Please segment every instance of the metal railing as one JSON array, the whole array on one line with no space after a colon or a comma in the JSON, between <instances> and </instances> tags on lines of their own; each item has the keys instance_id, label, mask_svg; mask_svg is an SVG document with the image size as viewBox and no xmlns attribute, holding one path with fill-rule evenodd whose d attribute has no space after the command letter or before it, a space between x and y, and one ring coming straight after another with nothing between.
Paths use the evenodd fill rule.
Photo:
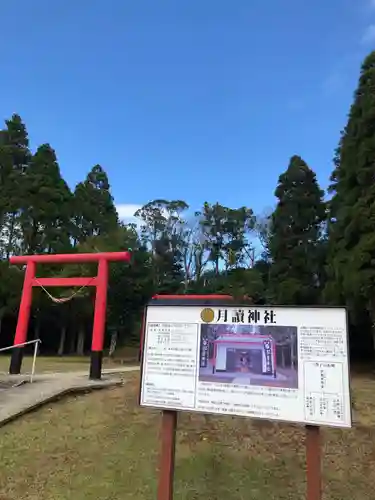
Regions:
<instances>
[{"instance_id":1,"label":"metal railing","mask_svg":"<svg viewBox=\"0 0 375 500\"><path fill-rule=\"evenodd\" d=\"M35 372L36 360L38 349L39 344L41 343L41 339L37 339L29 341L23 343L10 346L4 348L0 348L0 352L2 352L10 350L14 348L21 347L23 347L27 345L35 344L34 349L33 357L32 368L30 376L30 383L34 382L33 381L34 376Z\"/></svg>"}]
</instances>

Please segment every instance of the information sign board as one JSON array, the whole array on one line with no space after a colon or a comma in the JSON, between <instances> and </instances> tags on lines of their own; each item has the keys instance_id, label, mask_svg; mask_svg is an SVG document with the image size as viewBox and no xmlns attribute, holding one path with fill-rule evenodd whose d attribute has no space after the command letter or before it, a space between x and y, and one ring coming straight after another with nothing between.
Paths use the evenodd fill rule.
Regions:
<instances>
[{"instance_id":1,"label":"information sign board","mask_svg":"<svg viewBox=\"0 0 375 500\"><path fill-rule=\"evenodd\" d=\"M175 305L159 305L155 303L146 308L140 401L141 406L173 410L180 410L286 421L320 426L351 427L351 412L347 332L347 314L345 308L323 307L259 307L237 306L230 304L217 306Z\"/></svg>"}]
</instances>

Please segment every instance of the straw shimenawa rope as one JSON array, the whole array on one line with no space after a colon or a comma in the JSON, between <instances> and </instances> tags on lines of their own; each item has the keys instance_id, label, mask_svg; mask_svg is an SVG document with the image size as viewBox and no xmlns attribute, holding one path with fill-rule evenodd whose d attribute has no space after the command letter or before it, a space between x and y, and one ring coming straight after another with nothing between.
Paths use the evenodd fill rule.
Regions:
<instances>
[{"instance_id":1,"label":"straw shimenawa rope","mask_svg":"<svg viewBox=\"0 0 375 500\"><path fill-rule=\"evenodd\" d=\"M59 304L68 302L71 300L77 295L85 288L89 286L91 282L95 280L94 276L89 282L87 285L84 285L74 292L68 297L55 297L43 286L37 278L35 280L36 282L52 301Z\"/></svg>"}]
</instances>

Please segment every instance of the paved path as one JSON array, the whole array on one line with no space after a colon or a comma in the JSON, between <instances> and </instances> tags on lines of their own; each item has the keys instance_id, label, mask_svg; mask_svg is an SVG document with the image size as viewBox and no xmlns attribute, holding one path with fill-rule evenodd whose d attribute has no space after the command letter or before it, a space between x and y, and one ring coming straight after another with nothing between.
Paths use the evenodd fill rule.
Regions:
<instances>
[{"instance_id":1,"label":"paved path","mask_svg":"<svg viewBox=\"0 0 375 500\"><path fill-rule=\"evenodd\" d=\"M35 376L33 383L28 383L29 377L26 375L7 376L2 378L5 386L9 381L13 381L15 386L9 389L0 390L0 426L18 417L66 394L92 390L124 384L121 374L128 372L138 371L140 367L121 367L123 368L103 369L103 379L97 381L89 379L87 371L83 372L46 373Z\"/></svg>"}]
</instances>

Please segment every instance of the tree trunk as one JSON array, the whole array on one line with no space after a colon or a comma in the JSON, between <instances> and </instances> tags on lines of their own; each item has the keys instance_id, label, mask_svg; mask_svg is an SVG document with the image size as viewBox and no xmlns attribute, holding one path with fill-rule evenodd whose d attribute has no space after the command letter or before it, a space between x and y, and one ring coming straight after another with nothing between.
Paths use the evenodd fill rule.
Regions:
<instances>
[{"instance_id":1,"label":"tree trunk","mask_svg":"<svg viewBox=\"0 0 375 500\"><path fill-rule=\"evenodd\" d=\"M34 332L34 339L38 339L40 338L40 334L41 324L40 318L37 317L36 320Z\"/></svg>"},{"instance_id":2,"label":"tree trunk","mask_svg":"<svg viewBox=\"0 0 375 500\"><path fill-rule=\"evenodd\" d=\"M66 327L64 324L61 328L60 340L59 345L58 352L58 356L62 356L64 354L64 350L66 335Z\"/></svg>"},{"instance_id":3,"label":"tree trunk","mask_svg":"<svg viewBox=\"0 0 375 500\"><path fill-rule=\"evenodd\" d=\"M77 355L82 356L84 355L84 351L85 335L85 330L83 324L78 331L78 336L76 353Z\"/></svg>"},{"instance_id":4,"label":"tree trunk","mask_svg":"<svg viewBox=\"0 0 375 500\"><path fill-rule=\"evenodd\" d=\"M76 336L76 331L72 329L71 332L71 336L69 346L69 354L70 354L75 352Z\"/></svg>"},{"instance_id":5,"label":"tree trunk","mask_svg":"<svg viewBox=\"0 0 375 500\"><path fill-rule=\"evenodd\" d=\"M12 213L10 217L11 217L11 220L8 235L8 241L6 245L6 259L8 260L10 255L13 248L14 230L14 228L16 213Z\"/></svg>"},{"instance_id":6,"label":"tree trunk","mask_svg":"<svg viewBox=\"0 0 375 500\"><path fill-rule=\"evenodd\" d=\"M110 347L109 352L109 357L113 357L114 355L117 343L117 340L118 336L117 331L111 333Z\"/></svg>"}]
</instances>

